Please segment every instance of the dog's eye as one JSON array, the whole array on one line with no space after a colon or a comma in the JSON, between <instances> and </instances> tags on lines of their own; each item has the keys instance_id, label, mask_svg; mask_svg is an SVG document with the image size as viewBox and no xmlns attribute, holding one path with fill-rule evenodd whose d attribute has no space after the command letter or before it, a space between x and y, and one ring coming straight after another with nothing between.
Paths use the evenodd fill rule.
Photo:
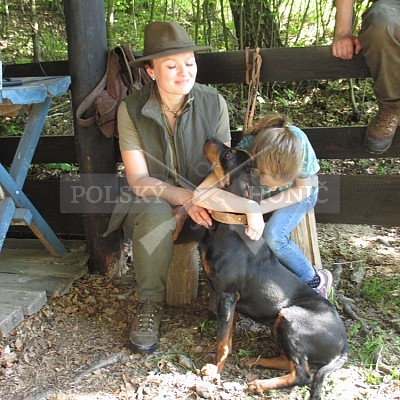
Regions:
<instances>
[{"instance_id":1,"label":"dog's eye","mask_svg":"<svg viewBox=\"0 0 400 400\"><path fill-rule=\"evenodd\" d=\"M233 155L234 154L230 151L227 151L225 154L224 158L227 160L229 160Z\"/></svg>"}]
</instances>

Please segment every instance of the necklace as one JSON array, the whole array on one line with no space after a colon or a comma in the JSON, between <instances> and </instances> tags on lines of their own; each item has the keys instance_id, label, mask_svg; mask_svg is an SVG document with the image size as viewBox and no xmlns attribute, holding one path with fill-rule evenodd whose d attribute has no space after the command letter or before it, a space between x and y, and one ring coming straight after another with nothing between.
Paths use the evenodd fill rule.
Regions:
<instances>
[{"instance_id":1,"label":"necklace","mask_svg":"<svg viewBox=\"0 0 400 400\"><path fill-rule=\"evenodd\" d=\"M167 130L169 134L169 135L173 136L173 131L170 123L167 116L163 110L162 115L163 119L166 125Z\"/></svg>"},{"instance_id":2,"label":"necklace","mask_svg":"<svg viewBox=\"0 0 400 400\"><path fill-rule=\"evenodd\" d=\"M163 101L161 101L162 106L165 110L166 111L172 113L174 118L176 118L180 115L178 115L182 110L185 104L185 102L183 103L179 109L175 111L170 109L165 105Z\"/></svg>"}]
</instances>

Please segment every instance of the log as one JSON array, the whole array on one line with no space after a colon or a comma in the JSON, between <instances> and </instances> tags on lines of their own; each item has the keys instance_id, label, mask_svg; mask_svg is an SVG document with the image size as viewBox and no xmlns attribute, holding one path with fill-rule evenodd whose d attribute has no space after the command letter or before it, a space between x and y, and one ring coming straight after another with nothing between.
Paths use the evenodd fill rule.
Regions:
<instances>
[{"instance_id":1,"label":"log","mask_svg":"<svg viewBox=\"0 0 400 400\"><path fill-rule=\"evenodd\" d=\"M173 247L173 257L168 272L166 286L166 304L170 306L180 306L190 304L197 298L198 290L198 280L200 260L197 242L188 242L190 243L175 244Z\"/></svg>"},{"instance_id":2,"label":"log","mask_svg":"<svg viewBox=\"0 0 400 400\"><path fill-rule=\"evenodd\" d=\"M308 212L300 223L296 227L291 234L291 239L296 243L306 256L310 262L314 267L318 269L322 268L322 265L319 248L316 224L314 209Z\"/></svg>"}]
</instances>

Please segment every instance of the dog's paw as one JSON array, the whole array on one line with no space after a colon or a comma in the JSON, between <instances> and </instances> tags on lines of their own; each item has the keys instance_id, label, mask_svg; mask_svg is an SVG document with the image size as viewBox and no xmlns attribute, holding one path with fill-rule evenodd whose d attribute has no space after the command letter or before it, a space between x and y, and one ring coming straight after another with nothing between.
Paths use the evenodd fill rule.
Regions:
<instances>
[{"instance_id":1,"label":"dog's paw","mask_svg":"<svg viewBox=\"0 0 400 400\"><path fill-rule=\"evenodd\" d=\"M248 391L251 392L256 393L259 395L263 395L264 390L263 389L261 382L258 380L254 380L248 384Z\"/></svg>"},{"instance_id":2,"label":"dog's paw","mask_svg":"<svg viewBox=\"0 0 400 400\"><path fill-rule=\"evenodd\" d=\"M206 364L201 370L201 374L204 376L214 376L218 375L218 369L217 365L213 364Z\"/></svg>"}]
</instances>

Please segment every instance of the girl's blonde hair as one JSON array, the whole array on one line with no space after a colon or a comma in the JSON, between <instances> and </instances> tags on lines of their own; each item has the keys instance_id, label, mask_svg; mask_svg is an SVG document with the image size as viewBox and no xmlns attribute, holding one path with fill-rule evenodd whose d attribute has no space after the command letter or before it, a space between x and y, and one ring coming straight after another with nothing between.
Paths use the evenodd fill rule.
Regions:
<instances>
[{"instance_id":1,"label":"girl's blonde hair","mask_svg":"<svg viewBox=\"0 0 400 400\"><path fill-rule=\"evenodd\" d=\"M276 180L284 182L289 182L294 180L297 175L302 162L302 148L296 136L290 129L290 124L286 116L282 115L275 115L262 118L254 128L249 132L256 135L253 144L252 152L256 162L258 170L264 171L270 175Z\"/></svg>"}]
</instances>

